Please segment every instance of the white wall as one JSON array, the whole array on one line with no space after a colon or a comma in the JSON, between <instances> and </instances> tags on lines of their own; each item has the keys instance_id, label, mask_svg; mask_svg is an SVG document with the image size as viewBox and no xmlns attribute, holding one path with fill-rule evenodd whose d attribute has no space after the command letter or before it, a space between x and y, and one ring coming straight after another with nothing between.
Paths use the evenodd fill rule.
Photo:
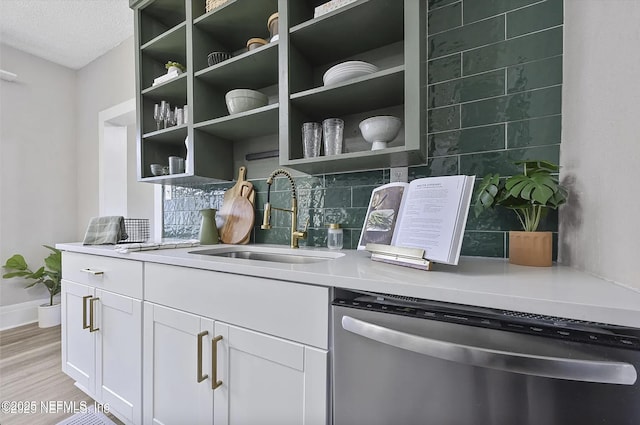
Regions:
<instances>
[{"instance_id":1,"label":"white wall","mask_svg":"<svg viewBox=\"0 0 640 425\"><path fill-rule=\"evenodd\" d=\"M563 94L563 138L561 146L561 175L563 180L571 185L570 200L560 213L560 257L562 262L625 285L640 289L640 274L638 270L640 195L637 172L640 162L640 0L565 0L565 32Z\"/></svg>"},{"instance_id":2,"label":"white wall","mask_svg":"<svg viewBox=\"0 0 640 425\"><path fill-rule=\"evenodd\" d=\"M77 113L75 75L74 71L4 45L0 43L0 68L18 74L18 81L12 82L0 81L0 261L2 265L13 253L22 253L34 270L42 265L49 252L40 245L76 240L77 203L76 172L79 162L76 150L75 117ZM18 279L2 280L0 284L0 306L47 298L49 293L42 287L24 290L24 283Z\"/></svg>"},{"instance_id":3,"label":"white wall","mask_svg":"<svg viewBox=\"0 0 640 425\"><path fill-rule=\"evenodd\" d=\"M0 68L19 74L18 83L0 81L0 259L2 263L14 253L21 253L34 268L40 266L48 251L40 245L82 240L90 217L98 215L99 112L135 98L134 42L132 37L77 72L4 45L0 44ZM135 128L123 128L125 156L132 160L121 169L127 182L127 193L122 193L127 206L126 216L153 219L153 185L136 182L135 165ZM7 280L0 281L0 307L48 298L45 288L23 289L24 283L17 279Z\"/></svg>"},{"instance_id":4,"label":"white wall","mask_svg":"<svg viewBox=\"0 0 640 425\"><path fill-rule=\"evenodd\" d=\"M89 218L99 215L98 172L99 157L98 152L99 143L98 122L98 114L102 111L135 97L135 82L134 41L131 37L104 55L98 58L77 72L77 86L76 99L78 110L76 123L77 151L77 156L82 159L77 169L78 209L78 219L76 225L76 235L75 240L82 240Z\"/></svg>"},{"instance_id":5,"label":"white wall","mask_svg":"<svg viewBox=\"0 0 640 425\"><path fill-rule=\"evenodd\" d=\"M153 236L159 238L163 235L153 235L154 223L154 190L155 184L143 183L137 182L137 160L136 137L136 126L134 124L127 127L127 156L128 160L127 173L127 216L133 218L148 218L150 221L150 230Z\"/></svg>"}]
</instances>

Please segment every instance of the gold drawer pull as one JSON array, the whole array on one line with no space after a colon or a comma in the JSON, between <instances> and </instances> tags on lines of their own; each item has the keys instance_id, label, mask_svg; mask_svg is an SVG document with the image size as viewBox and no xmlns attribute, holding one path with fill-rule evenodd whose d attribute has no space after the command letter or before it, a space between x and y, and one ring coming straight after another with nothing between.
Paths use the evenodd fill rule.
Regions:
<instances>
[{"instance_id":1,"label":"gold drawer pull","mask_svg":"<svg viewBox=\"0 0 640 425\"><path fill-rule=\"evenodd\" d=\"M208 378L208 374L202 375L202 352L203 340L204 336L208 335L208 331L201 331L197 336L197 382L199 383L203 381Z\"/></svg>"},{"instance_id":2,"label":"gold drawer pull","mask_svg":"<svg viewBox=\"0 0 640 425\"><path fill-rule=\"evenodd\" d=\"M89 322L90 328L90 332L94 332L99 330L101 328L95 328L94 325L94 302L99 300L99 298L92 298L89 302L89 315L90 317Z\"/></svg>"},{"instance_id":3,"label":"gold drawer pull","mask_svg":"<svg viewBox=\"0 0 640 425\"><path fill-rule=\"evenodd\" d=\"M93 270L89 268L84 268L86 269L81 269L81 272L87 273L91 275L97 276L98 275L103 275L104 273L104 271L97 270Z\"/></svg>"},{"instance_id":4,"label":"gold drawer pull","mask_svg":"<svg viewBox=\"0 0 640 425\"><path fill-rule=\"evenodd\" d=\"M87 329L91 326L87 323L87 300L93 297L91 296L93 295L86 295L88 296L83 296L82 307L82 318L83 316L82 323L82 327L83 329Z\"/></svg>"},{"instance_id":5,"label":"gold drawer pull","mask_svg":"<svg viewBox=\"0 0 640 425\"><path fill-rule=\"evenodd\" d=\"M214 390L221 386L223 383L222 381L217 379L217 343L224 338L220 334L212 340L212 376L213 374L212 381L212 389Z\"/></svg>"}]
</instances>

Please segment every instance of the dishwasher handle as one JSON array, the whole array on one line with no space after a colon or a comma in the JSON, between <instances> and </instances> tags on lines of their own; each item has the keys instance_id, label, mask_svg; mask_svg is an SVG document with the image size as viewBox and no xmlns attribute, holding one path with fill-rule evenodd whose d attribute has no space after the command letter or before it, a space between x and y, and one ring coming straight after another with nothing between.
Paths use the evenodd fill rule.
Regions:
<instances>
[{"instance_id":1,"label":"dishwasher handle","mask_svg":"<svg viewBox=\"0 0 640 425\"><path fill-rule=\"evenodd\" d=\"M636 382L637 374L635 367L631 364L623 362L584 360L519 353L459 344L415 335L391 329L357 319L344 315L341 320L343 329L375 341L406 350L437 358L464 364L536 376L587 382L628 385L632 385Z\"/></svg>"}]
</instances>

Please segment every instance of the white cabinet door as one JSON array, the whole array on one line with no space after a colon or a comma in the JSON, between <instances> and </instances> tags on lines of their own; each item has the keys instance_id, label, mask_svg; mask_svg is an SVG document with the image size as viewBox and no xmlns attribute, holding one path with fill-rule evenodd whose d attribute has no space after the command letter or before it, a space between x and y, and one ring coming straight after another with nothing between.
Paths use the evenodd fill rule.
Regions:
<instances>
[{"instance_id":1,"label":"white cabinet door","mask_svg":"<svg viewBox=\"0 0 640 425\"><path fill-rule=\"evenodd\" d=\"M218 342L217 365L218 379L222 380L222 385L214 391L215 398L214 421L215 425L327 425L327 352L256 332L221 323L215 322L215 335L221 335L223 339Z\"/></svg>"},{"instance_id":2,"label":"white cabinet door","mask_svg":"<svg viewBox=\"0 0 640 425\"><path fill-rule=\"evenodd\" d=\"M95 397L95 335L89 332L89 303L94 294L94 288L68 281L62 280L61 302L62 306L62 370L76 381L90 396Z\"/></svg>"},{"instance_id":3,"label":"white cabinet door","mask_svg":"<svg viewBox=\"0 0 640 425\"><path fill-rule=\"evenodd\" d=\"M95 324L96 330L96 392L100 401L104 404L119 417L131 423L141 424L142 418L142 301L96 288L95 295L96 301L90 301L95 303L97 310Z\"/></svg>"},{"instance_id":4,"label":"white cabinet door","mask_svg":"<svg viewBox=\"0 0 640 425\"><path fill-rule=\"evenodd\" d=\"M212 372L211 365L211 343L213 331L213 321L194 315L151 303L145 302L144 306L143 383L144 424L181 425L185 424L196 425L211 425L213 421L213 395L211 381Z\"/></svg>"}]
</instances>

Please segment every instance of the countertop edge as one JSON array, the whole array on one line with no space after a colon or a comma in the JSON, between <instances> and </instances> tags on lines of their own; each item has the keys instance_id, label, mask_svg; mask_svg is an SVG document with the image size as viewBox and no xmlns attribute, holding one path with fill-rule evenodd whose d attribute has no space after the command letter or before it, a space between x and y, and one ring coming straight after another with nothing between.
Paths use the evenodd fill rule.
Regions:
<instances>
[{"instance_id":1,"label":"countertop edge","mask_svg":"<svg viewBox=\"0 0 640 425\"><path fill-rule=\"evenodd\" d=\"M261 264L248 260L203 258L188 252L205 248L199 247L120 253L114 250L112 246L87 246L77 243L63 243L55 245L59 250L186 267L329 287L385 293L470 305L486 307L640 328L640 292L627 287L566 266L555 265L549 269L513 267L506 260L474 257L465 259L467 267L438 265L435 271L428 272L374 262L369 259L367 253L360 251L344 251L346 256L331 263L335 269L332 273L326 266L306 265L307 271L300 266ZM591 293L588 297L578 292L582 281ZM541 282L539 290L532 286L539 280L552 279L552 283ZM569 289L560 286L566 279L572 285ZM572 297L570 289L576 289L576 295ZM559 293L558 299L553 299L554 291ZM523 280L514 284L513 280ZM341 274L345 269L350 272Z\"/></svg>"}]
</instances>

